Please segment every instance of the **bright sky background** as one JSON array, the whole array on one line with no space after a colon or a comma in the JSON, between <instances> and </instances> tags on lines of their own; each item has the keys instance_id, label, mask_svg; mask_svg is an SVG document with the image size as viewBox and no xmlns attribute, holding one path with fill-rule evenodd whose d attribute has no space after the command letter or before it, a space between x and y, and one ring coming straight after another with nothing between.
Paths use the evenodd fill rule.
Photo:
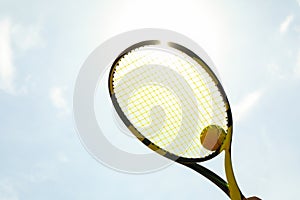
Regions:
<instances>
[{"instance_id":1,"label":"bright sky background","mask_svg":"<svg viewBox=\"0 0 300 200\"><path fill-rule=\"evenodd\" d=\"M300 159L299 143L300 97L300 0L230 1L215 0L211 1L188 0L182 1L169 0L103 1L32 1L0 0L0 200L71 199L75 200L114 199L207 199L228 199L220 190L201 176L186 168L175 164L159 172L143 175L133 175L119 173L103 166L91 157L81 144L75 130L72 113L72 95L76 78L81 66L90 53L105 40L124 31L140 28L163 28L179 32L189 37L203 47L216 65L233 109L234 124L233 159L235 173L240 186L245 195L256 195L265 200L299 199ZM207 163L223 176L222 156Z\"/></svg>"}]
</instances>

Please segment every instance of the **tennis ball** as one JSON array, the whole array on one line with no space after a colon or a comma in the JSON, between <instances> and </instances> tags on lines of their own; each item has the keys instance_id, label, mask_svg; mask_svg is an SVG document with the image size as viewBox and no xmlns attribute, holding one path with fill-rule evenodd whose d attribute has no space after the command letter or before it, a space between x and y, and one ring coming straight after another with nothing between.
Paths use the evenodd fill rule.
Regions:
<instances>
[{"instance_id":1,"label":"tennis ball","mask_svg":"<svg viewBox=\"0 0 300 200\"><path fill-rule=\"evenodd\" d=\"M226 134L223 128L219 126L215 125L209 125L203 129L200 135L200 141L204 148L208 150L213 151L217 150L222 144L226 136Z\"/></svg>"}]
</instances>

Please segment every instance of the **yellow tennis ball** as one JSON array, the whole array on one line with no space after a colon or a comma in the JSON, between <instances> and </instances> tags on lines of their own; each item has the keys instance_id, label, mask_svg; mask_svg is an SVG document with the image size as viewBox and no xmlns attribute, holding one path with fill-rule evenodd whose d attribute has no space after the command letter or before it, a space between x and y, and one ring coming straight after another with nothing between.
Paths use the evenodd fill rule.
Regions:
<instances>
[{"instance_id":1,"label":"yellow tennis ball","mask_svg":"<svg viewBox=\"0 0 300 200\"><path fill-rule=\"evenodd\" d=\"M226 136L226 133L222 127L215 125L209 125L203 129L200 135L200 139L201 143L205 149L212 151L214 151L218 149L222 144Z\"/></svg>"}]
</instances>

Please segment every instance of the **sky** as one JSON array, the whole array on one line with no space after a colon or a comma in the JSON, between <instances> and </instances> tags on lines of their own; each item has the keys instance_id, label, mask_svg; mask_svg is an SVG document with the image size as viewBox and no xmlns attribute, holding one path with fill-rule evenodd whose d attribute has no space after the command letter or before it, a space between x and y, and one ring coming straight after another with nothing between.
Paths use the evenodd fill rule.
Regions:
<instances>
[{"instance_id":1,"label":"sky","mask_svg":"<svg viewBox=\"0 0 300 200\"><path fill-rule=\"evenodd\" d=\"M234 123L232 154L235 174L241 189L246 196L256 195L264 199L297 199L300 174L298 170L300 163L299 139L300 96L300 0L233 1L166 0L82 1L33 1L0 0L0 200L49 199L132 199L228 199L220 190L201 176L182 166L175 164L154 173L136 175L115 171L101 164L86 151L77 135L73 117L72 105L75 82L82 65L93 50L109 38L126 31L142 28L160 28L172 30L185 35L196 42L204 49L214 62L232 107ZM223 154L204 164L224 177Z\"/></svg>"}]
</instances>

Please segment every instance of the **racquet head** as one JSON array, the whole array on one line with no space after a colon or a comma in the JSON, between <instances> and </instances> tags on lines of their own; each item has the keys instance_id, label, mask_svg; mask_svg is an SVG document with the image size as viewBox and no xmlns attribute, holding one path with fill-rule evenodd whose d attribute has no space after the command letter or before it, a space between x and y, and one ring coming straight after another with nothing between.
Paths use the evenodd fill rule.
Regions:
<instances>
[{"instance_id":1,"label":"racquet head","mask_svg":"<svg viewBox=\"0 0 300 200\"><path fill-rule=\"evenodd\" d=\"M176 43L163 43L154 40L141 42L131 46L123 51L112 64L109 75L109 90L112 102L120 118L132 133L149 148L166 157L179 162L195 162L204 161L214 157L220 153L224 146L225 141L230 141L232 129L232 119L230 107L225 92L218 79L210 68L203 60L190 50ZM219 137L210 137L209 141L205 143L206 134L213 132ZM213 143L211 148L206 144ZM218 130L222 134L218 134Z\"/></svg>"}]
</instances>

